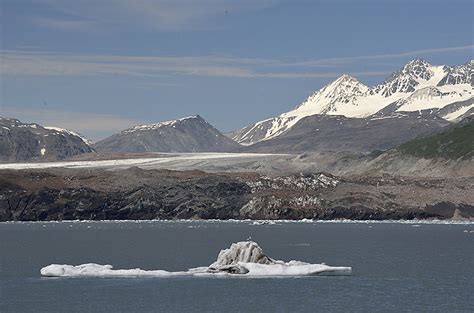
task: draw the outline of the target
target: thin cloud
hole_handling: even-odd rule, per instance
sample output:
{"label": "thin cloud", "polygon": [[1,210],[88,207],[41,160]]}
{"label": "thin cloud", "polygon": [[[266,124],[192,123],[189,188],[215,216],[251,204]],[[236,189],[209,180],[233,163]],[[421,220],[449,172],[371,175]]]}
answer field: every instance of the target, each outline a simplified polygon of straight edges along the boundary
{"label": "thin cloud", "polygon": [[[315,73],[307,72],[301,73],[272,73],[254,74],[253,78],[254,77],[271,78],[287,78],[291,79],[306,78],[337,78],[343,73],[339,72],[325,72]],[[368,77],[377,76],[375,77],[386,75],[390,73],[389,71],[367,71],[365,72],[350,72],[349,74],[353,76],[362,77]]]}
{"label": "thin cloud", "polygon": [[414,50],[410,51],[387,54],[383,54],[362,56],[342,57],[336,58],[328,58],[315,60],[311,60],[300,62],[294,62],[286,63],[285,66],[311,66],[332,65],[345,64],[363,60],[370,60],[391,59],[407,57],[417,57],[436,54],[449,53],[456,52],[469,51],[474,52],[474,45],[464,45],[466,46],[448,47],[434,48],[428,49]]}
{"label": "thin cloud", "polygon": [[1,73],[5,74],[49,76],[53,75],[115,75],[152,76],[175,74],[198,76],[239,77],[247,77],[252,76],[252,70],[230,63],[239,63],[239,61],[232,62],[224,61],[210,57],[139,57],[117,56],[71,55],[27,53],[11,53],[7,52],[2,54],[2,62],[0,69]]}
{"label": "thin cloud", "polygon": [[[152,77],[176,75],[211,77],[244,78],[331,78],[339,76],[342,72],[306,72],[278,71],[274,70],[283,62],[274,60],[204,56],[205,57],[165,57],[143,56],[113,56],[91,55],[52,54],[35,52],[6,51],[2,52],[2,62],[0,66],[0,72],[4,74],[35,76],[77,76],[100,75],[124,75],[146,77]],[[360,72],[351,74],[362,76],[379,76],[387,72],[374,72]]]}
{"label": "thin cloud", "polygon": [[60,29],[66,31],[89,31],[95,29],[99,24],[95,22],[90,20],[82,20],[84,19],[77,20],[69,19],[47,18],[42,17],[40,18],[35,18],[33,21],[36,25],[44,27]]}
{"label": "thin cloud", "polygon": [[212,27],[212,21],[227,14],[240,14],[244,12],[261,10],[276,4],[280,0],[243,0],[239,1],[225,0],[203,0],[199,1],[185,0],[110,0],[105,3],[101,1],[91,0],[74,1],[54,0],[43,0],[39,3],[62,16],[49,16],[49,23],[42,23],[38,25],[61,30],[78,30],[82,28],[71,28],[71,24],[65,23],[65,19],[70,18],[78,21],[94,21],[94,24],[88,24],[99,31],[104,28],[114,28],[124,26],[128,28],[138,28],[156,31],[178,31]]}
{"label": "thin cloud", "polygon": [[[119,75],[145,77],[168,77],[172,75],[236,78],[275,78],[290,79],[313,78],[333,78],[343,74],[340,70],[342,64],[348,65],[363,60],[368,61],[430,55],[435,54],[451,53],[474,50],[474,45],[438,48],[408,51],[390,54],[333,58],[295,62],[273,59],[236,58],[223,56],[138,56],[114,55],[93,55],[7,50],[1,51],[0,73],[5,74],[36,76],[83,76],[106,75]],[[389,71],[375,71],[358,72],[343,71],[352,75],[362,77],[387,75]],[[329,69],[337,67],[338,71],[308,71],[312,67]],[[302,66],[306,71],[300,71]]]}

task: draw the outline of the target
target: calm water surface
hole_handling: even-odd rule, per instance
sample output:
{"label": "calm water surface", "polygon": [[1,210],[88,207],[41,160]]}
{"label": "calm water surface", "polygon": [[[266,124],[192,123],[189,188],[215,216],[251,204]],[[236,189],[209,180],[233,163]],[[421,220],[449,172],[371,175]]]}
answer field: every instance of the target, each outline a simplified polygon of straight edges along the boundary
{"label": "calm water surface", "polygon": [[[226,222],[67,222],[63,223],[0,223],[0,312],[263,312],[474,312],[474,225],[444,225],[317,223],[279,223],[275,225],[256,226],[249,222],[232,223]],[[210,278],[184,277],[162,278],[42,278],[39,273],[40,268],[52,263],[73,264],[89,263],[112,264],[116,268],[164,269],[174,271],[208,265],[215,260],[219,251],[237,241],[244,240],[249,236],[256,240],[268,255],[277,259],[303,261],[353,267],[353,275],[345,277],[265,278]]]}

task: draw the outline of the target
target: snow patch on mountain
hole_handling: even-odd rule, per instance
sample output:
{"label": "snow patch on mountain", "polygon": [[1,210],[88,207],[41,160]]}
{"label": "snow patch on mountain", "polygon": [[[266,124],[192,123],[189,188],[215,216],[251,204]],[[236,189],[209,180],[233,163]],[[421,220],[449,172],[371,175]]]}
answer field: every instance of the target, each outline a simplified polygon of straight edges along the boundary
{"label": "snow patch on mountain", "polygon": [[122,131],[96,143],[94,146],[96,151],[105,153],[116,152],[130,152],[134,153],[149,152],[229,152],[234,150],[240,148],[240,145],[231,139],[225,136],[200,116],[196,115],[179,119],[151,124],[136,126]]}
{"label": "snow patch on mountain", "polygon": [[[437,87],[431,86],[416,90],[416,91],[406,98],[399,101],[400,106],[397,111],[413,111],[445,107],[447,104],[466,100],[473,97],[473,92],[471,87],[464,85],[456,85],[445,88],[447,86]],[[458,116],[450,115],[452,120]]]}
{"label": "snow patch on mountain", "polygon": [[184,121],[196,119],[200,119],[200,118],[197,114],[196,116],[192,116],[180,118],[180,119],[165,121],[157,123],[140,125],[135,126],[130,128],[123,131],[123,133],[129,133],[138,131],[155,130],[159,129],[159,128],[171,126],[172,127],[179,123]]}
{"label": "snow patch on mountain", "polygon": [[445,119],[451,121],[458,119],[469,111],[474,109],[474,104],[472,104],[470,105],[461,107],[457,110],[447,114],[442,117]]}
{"label": "snow patch on mountain", "polygon": [[94,143],[89,139],[82,135],[76,132],[66,129],[57,127],[49,126],[45,126],[44,128],[49,130],[53,130],[59,133],[63,133],[78,137],[85,143],[88,145],[90,145]]}

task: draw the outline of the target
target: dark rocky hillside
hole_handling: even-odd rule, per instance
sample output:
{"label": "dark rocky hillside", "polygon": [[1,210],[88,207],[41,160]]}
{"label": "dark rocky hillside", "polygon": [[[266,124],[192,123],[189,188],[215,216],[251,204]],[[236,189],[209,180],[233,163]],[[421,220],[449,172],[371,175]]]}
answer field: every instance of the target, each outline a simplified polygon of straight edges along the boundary
{"label": "dark rocky hillside", "polygon": [[154,124],[136,126],[121,132],[96,143],[93,147],[99,152],[105,152],[109,153],[124,152],[138,153],[143,152],[227,152],[238,148],[240,145],[231,139],[223,135],[215,128],[198,115],[196,116]]}
{"label": "dark rocky hillside", "polygon": [[34,160],[59,160],[83,153],[88,153],[93,151],[81,137],[67,130],[47,128],[35,123],[28,124],[20,122],[19,120],[0,117],[0,161],[7,162]]}
{"label": "dark rocky hillside", "polygon": [[342,116],[326,115],[315,115],[304,118],[285,133],[277,137],[254,144],[243,149],[244,151],[286,153],[317,151],[341,151],[370,152],[376,150],[385,150],[421,136],[429,135],[440,131],[451,123],[433,114],[429,110],[417,112],[399,112],[386,116],[382,115],[365,118],[350,118]]}

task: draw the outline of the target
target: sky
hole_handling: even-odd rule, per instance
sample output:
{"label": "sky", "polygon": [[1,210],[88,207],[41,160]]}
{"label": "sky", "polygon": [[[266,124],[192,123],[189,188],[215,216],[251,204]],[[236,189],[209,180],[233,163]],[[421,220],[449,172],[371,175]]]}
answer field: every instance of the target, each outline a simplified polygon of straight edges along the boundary
{"label": "sky", "polygon": [[228,132],[290,110],[312,93],[345,72],[370,85],[377,84],[416,56],[435,64],[463,64],[474,57],[474,1],[470,0],[372,0],[351,1],[347,0],[193,0],[0,0],[0,116],[13,117],[23,121],[73,129],[94,140],[98,140],[136,124],[151,123],[199,114],[221,131]]}

